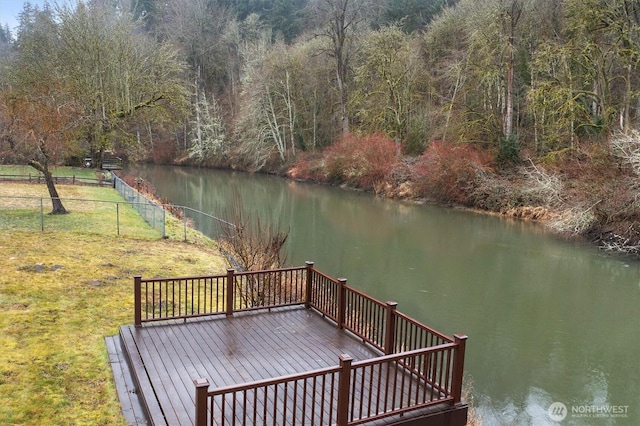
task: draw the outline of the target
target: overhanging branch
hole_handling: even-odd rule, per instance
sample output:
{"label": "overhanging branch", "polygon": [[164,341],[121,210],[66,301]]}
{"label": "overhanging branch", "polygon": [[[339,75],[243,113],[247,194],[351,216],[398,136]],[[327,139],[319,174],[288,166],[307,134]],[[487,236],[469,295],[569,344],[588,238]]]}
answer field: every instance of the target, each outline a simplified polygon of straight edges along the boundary
{"label": "overhanging branch", "polygon": [[164,99],[164,95],[159,95],[146,101],[140,103],[136,105],[132,108],[128,110],[124,111],[119,111],[111,115],[115,118],[124,118],[131,115],[138,110],[143,108],[156,106],[154,105],[160,100]]}

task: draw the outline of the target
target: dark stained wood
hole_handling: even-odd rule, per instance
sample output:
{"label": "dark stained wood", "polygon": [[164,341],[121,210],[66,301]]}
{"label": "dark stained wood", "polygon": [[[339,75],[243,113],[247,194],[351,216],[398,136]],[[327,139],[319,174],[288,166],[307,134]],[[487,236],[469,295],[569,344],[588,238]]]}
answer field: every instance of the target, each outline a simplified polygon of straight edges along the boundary
{"label": "dark stained wood", "polygon": [[379,356],[381,352],[363,343],[352,335],[338,329],[333,322],[324,319],[314,311],[300,307],[279,309],[271,312],[260,312],[237,314],[229,318],[196,319],[185,322],[156,323],[142,327],[127,326],[121,327],[120,336],[130,358],[135,377],[149,413],[152,424],[193,425],[195,420],[195,390],[194,379],[205,378],[209,380],[211,389],[309,371],[338,365],[340,354],[349,354],[355,361],[366,360]]}
{"label": "dark stained wood", "polygon": [[129,425],[134,426],[140,426],[148,424],[145,410],[140,399],[137,394],[136,386],[133,380],[127,360],[122,348],[120,339],[116,336],[110,336],[105,339],[109,361],[113,371],[117,393],[121,403],[122,414]]}
{"label": "dark stained wood", "polygon": [[356,361],[381,355],[347,334],[337,329],[335,325],[310,310],[303,308],[289,308],[272,312],[236,314],[232,317],[182,321],[166,324],[147,325],[143,327],[125,326],[120,329],[120,335],[130,357],[135,360],[131,363],[148,407],[153,424],[194,424],[195,379],[207,378],[211,384],[210,389],[277,377],[337,365],[339,354],[349,353]]}
{"label": "dark stained wood", "polygon": [[120,339],[136,386],[151,424],[166,425],[198,424],[339,424],[410,424],[420,424],[420,418],[430,424],[462,425],[466,420],[466,405],[460,401],[466,336],[448,337],[398,312],[395,302],[380,302],[346,285],[346,279],[334,279],[318,272],[310,261],[305,267],[240,273],[231,270],[221,276],[159,279],[135,278],[135,326],[120,327]]}

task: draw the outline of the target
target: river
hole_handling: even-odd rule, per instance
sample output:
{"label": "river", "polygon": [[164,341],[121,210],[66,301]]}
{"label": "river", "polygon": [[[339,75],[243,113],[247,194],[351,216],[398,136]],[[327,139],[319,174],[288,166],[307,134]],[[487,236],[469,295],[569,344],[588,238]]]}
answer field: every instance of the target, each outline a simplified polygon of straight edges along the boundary
{"label": "river", "polygon": [[561,424],[628,425],[640,423],[640,262],[607,255],[592,246],[563,242],[536,225],[457,210],[417,205],[376,198],[369,194],[267,176],[225,171],[141,165],[131,172],[152,183],[160,195],[175,204],[188,206],[218,216],[229,207],[234,194],[240,195],[245,209],[277,223],[288,232],[289,264],[300,265],[312,259],[318,269],[336,277],[346,277],[349,284],[382,300],[397,300],[399,310],[447,334],[468,334],[465,385],[471,390],[476,410],[485,425],[520,424],[542,425],[555,424],[548,412],[552,403],[563,403],[567,414]]}

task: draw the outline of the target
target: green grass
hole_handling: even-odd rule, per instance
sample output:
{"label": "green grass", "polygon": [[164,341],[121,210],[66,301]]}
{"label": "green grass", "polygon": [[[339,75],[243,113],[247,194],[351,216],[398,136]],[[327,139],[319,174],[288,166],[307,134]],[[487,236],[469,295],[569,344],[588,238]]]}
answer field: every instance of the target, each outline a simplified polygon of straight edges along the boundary
{"label": "green grass", "polygon": [[159,232],[147,226],[141,217],[130,205],[126,204],[119,194],[114,189],[75,185],[56,185],[60,197],[65,207],[71,213],[64,215],[48,215],[52,208],[51,202],[44,184],[26,184],[10,182],[3,182],[0,186],[0,228],[5,229],[38,231],[43,229],[49,231],[73,229],[82,232],[106,235],[121,235],[139,238],[157,238],[161,236]]}
{"label": "green grass", "polygon": [[[73,207],[70,214],[46,219],[61,221],[44,232],[0,226],[0,341],[0,424],[39,425],[43,424],[72,425],[81,424],[124,425],[105,348],[104,337],[117,334],[118,326],[133,323],[133,276],[140,273],[143,277],[176,276],[224,273],[227,266],[212,242],[201,236],[202,245],[161,238],[133,213],[127,220],[141,231],[134,236],[118,236],[113,233],[84,232],[89,225],[95,229],[110,221],[111,211]],[[75,186],[60,186],[61,197],[86,197],[116,201],[119,197],[113,189]],[[35,185],[2,182],[0,192],[33,196],[43,189]],[[26,215],[19,206],[3,207],[8,217]],[[167,228],[176,228],[182,240],[180,222],[172,218]],[[189,231],[190,238],[196,238],[197,232]]]}

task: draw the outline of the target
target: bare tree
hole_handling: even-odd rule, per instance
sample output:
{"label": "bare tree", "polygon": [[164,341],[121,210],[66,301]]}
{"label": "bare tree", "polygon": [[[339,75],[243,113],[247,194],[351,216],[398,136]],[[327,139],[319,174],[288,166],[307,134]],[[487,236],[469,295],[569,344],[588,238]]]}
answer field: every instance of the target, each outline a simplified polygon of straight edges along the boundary
{"label": "bare tree", "polygon": [[52,203],[52,214],[63,214],[67,212],[60,199],[53,178],[51,168],[59,162],[64,152],[69,150],[69,138],[74,115],[77,111],[74,102],[68,95],[69,83],[58,73],[54,71],[60,63],[55,49],[59,41],[53,11],[46,5],[44,9],[32,8],[28,3],[22,11],[19,32],[19,48],[12,60],[9,72],[1,76],[0,117],[3,142],[7,142],[9,149],[17,159],[30,165],[43,175]]}
{"label": "bare tree", "polygon": [[507,55],[507,87],[506,102],[503,126],[505,137],[509,137],[513,134],[514,110],[514,82],[516,42],[516,28],[521,15],[523,7],[519,0],[510,0],[507,4],[503,5],[501,15],[503,26],[503,31],[507,36],[508,48]]}
{"label": "bare tree", "polygon": [[219,5],[219,2],[208,0],[170,0],[163,3],[163,21],[160,26],[161,34],[178,46],[184,59],[190,66],[192,70],[197,71],[206,90],[211,93],[215,93],[220,85],[227,76],[228,46],[224,35],[234,22],[234,17],[227,9]]}
{"label": "bare tree", "polygon": [[286,263],[287,257],[284,249],[289,232],[280,230],[279,223],[266,223],[259,217],[245,210],[239,193],[233,193],[232,203],[223,216],[224,221],[234,224],[232,226],[224,227],[221,242],[222,249],[226,252],[230,264],[236,269],[249,271],[268,270],[282,267]]}
{"label": "bare tree", "polygon": [[[245,211],[240,195],[237,191],[233,196],[232,204],[225,214],[225,221],[234,224],[223,228],[223,233],[220,239],[220,247],[226,255],[231,266],[235,269],[242,271],[262,271],[281,268],[286,264],[286,256],[284,249],[288,236],[288,231],[281,231],[277,223],[265,224],[259,217]],[[246,306],[259,306],[268,305],[293,291],[291,283],[277,274],[267,274],[261,278],[260,282],[253,276],[249,275],[235,281],[236,293]]]}
{"label": "bare tree", "polygon": [[328,53],[333,59],[335,65],[336,81],[339,97],[342,131],[345,135],[349,133],[349,112],[348,108],[349,94],[349,77],[350,63],[355,41],[354,35],[357,31],[359,26],[364,20],[364,13],[367,8],[364,0],[316,0],[314,6],[316,10],[315,14],[319,20],[320,35],[326,37],[331,40],[331,49]]}

